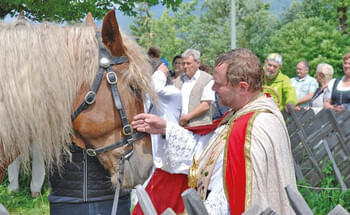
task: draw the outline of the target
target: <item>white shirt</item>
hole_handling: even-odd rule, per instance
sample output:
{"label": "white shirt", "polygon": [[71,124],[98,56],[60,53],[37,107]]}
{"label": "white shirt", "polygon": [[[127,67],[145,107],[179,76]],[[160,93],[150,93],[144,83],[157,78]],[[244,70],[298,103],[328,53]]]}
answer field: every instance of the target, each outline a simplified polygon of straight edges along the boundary
{"label": "white shirt", "polygon": [[[192,79],[189,79],[188,76],[184,75],[184,82],[181,89],[182,97],[182,114],[187,114],[188,112],[189,101],[191,92],[193,88],[200,76],[200,70],[197,70]],[[200,100],[203,101],[210,101],[214,102],[215,100],[215,93],[212,89],[213,83],[214,85],[214,80],[210,80],[206,86],[205,86]]]}
{"label": "white shirt", "polygon": [[[154,89],[158,96],[159,100],[159,105],[156,107],[152,107],[151,112],[152,113],[170,122],[178,124],[181,114],[181,106],[182,100],[181,91],[172,85],[166,85],[167,80],[165,74],[161,71],[155,71],[152,76],[152,82]],[[170,168],[164,153],[166,144],[165,143],[165,139],[160,135],[151,135],[152,145],[153,161],[155,168],[160,168],[168,172],[173,173],[183,173],[180,168]]]}
{"label": "white shirt", "polygon": [[[217,138],[224,126],[219,127],[214,131],[204,136],[195,135],[190,131],[185,129],[174,123],[167,122],[166,134],[167,142],[167,149],[165,153],[170,163],[173,168],[180,167],[188,174],[189,169],[192,164],[193,156],[195,156],[196,161],[200,156],[208,142],[212,141]],[[210,215],[217,214],[228,214],[229,212],[223,184],[223,152],[218,159],[215,165],[214,171],[212,176],[208,187],[211,191],[204,203]],[[185,143],[187,144],[180,144]]]}

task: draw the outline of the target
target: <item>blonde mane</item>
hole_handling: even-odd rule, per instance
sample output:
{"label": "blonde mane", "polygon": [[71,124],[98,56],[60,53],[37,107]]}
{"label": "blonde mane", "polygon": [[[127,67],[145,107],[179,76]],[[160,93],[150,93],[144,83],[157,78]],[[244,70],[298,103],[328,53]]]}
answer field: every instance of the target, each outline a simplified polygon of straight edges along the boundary
{"label": "blonde mane", "polygon": [[[0,84],[0,139],[3,143],[4,155],[14,158],[19,151],[25,164],[29,162],[29,148],[31,143],[36,143],[47,165],[51,163],[59,157],[62,152],[67,150],[67,146],[70,141],[70,136],[72,129],[71,115],[73,110],[73,105],[77,94],[82,85],[91,86],[98,68],[98,44],[93,27],[78,25],[63,27],[53,23],[33,24],[22,22],[0,25],[0,45],[1,49],[0,62],[1,73]],[[124,34],[123,41],[129,61],[129,70],[125,72],[126,84],[130,84],[140,90],[143,96],[148,94],[155,99],[155,95],[150,86],[151,67],[147,62],[145,55],[141,54],[141,48]]]}

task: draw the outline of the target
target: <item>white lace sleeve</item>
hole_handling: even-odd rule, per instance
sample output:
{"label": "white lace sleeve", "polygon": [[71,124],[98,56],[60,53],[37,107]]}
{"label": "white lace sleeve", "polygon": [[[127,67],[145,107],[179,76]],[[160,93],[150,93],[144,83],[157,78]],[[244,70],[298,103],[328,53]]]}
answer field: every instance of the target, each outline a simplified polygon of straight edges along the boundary
{"label": "white lace sleeve", "polygon": [[204,202],[205,206],[207,210],[210,215],[225,214],[229,214],[228,204],[223,187],[222,177],[221,180],[217,180],[213,182],[211,191],[208,196],[208,197]]}
{"label": "white lace sleeve", "polygon": [[192,163],[192,160],[197,144],[196,136],[191,132],[187,130],[175,123],[167,122],[166,135],[165,151],[167,159],[167,166],[172,167],[170,168],[175,169],[178,171],[183,171],[187,174],[189,168]]}

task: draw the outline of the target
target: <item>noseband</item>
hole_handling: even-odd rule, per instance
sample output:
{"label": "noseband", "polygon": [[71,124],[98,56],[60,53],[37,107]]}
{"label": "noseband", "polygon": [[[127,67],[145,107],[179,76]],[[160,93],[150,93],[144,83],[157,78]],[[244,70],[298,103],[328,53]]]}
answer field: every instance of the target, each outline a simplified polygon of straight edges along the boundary
{"label": "noseband", "polygon": [[90,91],[86,94],[84,100],[77,109],[73,112],[72,117],[72,121],[74,121],[80,113],[94,103],[96,99],[96,95],[102,80],[105,70],[106,72],[106,77],[107,81],[110,86],[115,107],[118,111],[122,122],[122,131],[124,138],[116,143],[106,146],[94,149],[90,148],[86,150],[87,154],[90,156],[95,156],[102,153],[121,147],[126,146],[132,146],[132,148],[121,157],[120,173],[119,177],[122,181],[122,176],[124,172],[124,161],[128,159],[132,156],[134,151],[133,147],[133,143],[138,140],[146,136],[146,133],[138,132],[134,132],[131,126],[127,117],[123,103],[122,103],[119,91],[117,87],[118,79],[116,73],[112,69],[112,65],[119,65],[128,62],[128,56],[112,57],[106,49],[102,42],[100,38],[100,34],[98,33],[96,34],[99,44],[99,68]]}

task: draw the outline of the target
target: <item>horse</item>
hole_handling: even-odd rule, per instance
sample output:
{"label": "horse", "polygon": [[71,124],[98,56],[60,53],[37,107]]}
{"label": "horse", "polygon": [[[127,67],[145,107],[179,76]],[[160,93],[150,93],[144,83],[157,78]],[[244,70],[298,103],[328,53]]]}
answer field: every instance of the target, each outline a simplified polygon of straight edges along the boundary
{"label": "horse", "polygon": [[82,148],[87,148],[89,156],[97,156],[102,165],[110,172],[112,184],[122,183],[122,189],[132,188],[138,184],[142,184],[149,176],[153,162],[151,143],[149,135],[140,135],[132,130],[129,121],[135,115],[144,111],[143,100],[147,97],[157,101],[156,95],[150,86],[152,69],[142,49],[130,38],[120,31],[114,11],[110,11],[104,18],[101,32],[96,26],[90,13],[86,19],[86,24],[79,24],[63,26],[53,23],[31,24],[23,21],[7,24],[3,23],[0,27],[0,45],[2,52],[0,59],[1,76],[0,81],[0,120],[2,124],[0,128],[0,172],[3,176],[9,163],[20,154],[24,164],[28,165],[30,144],[36,143],[45,162],[49,168],[53,165],[60,165],[61,154],[69,154],[69,146],[72,141]]}

